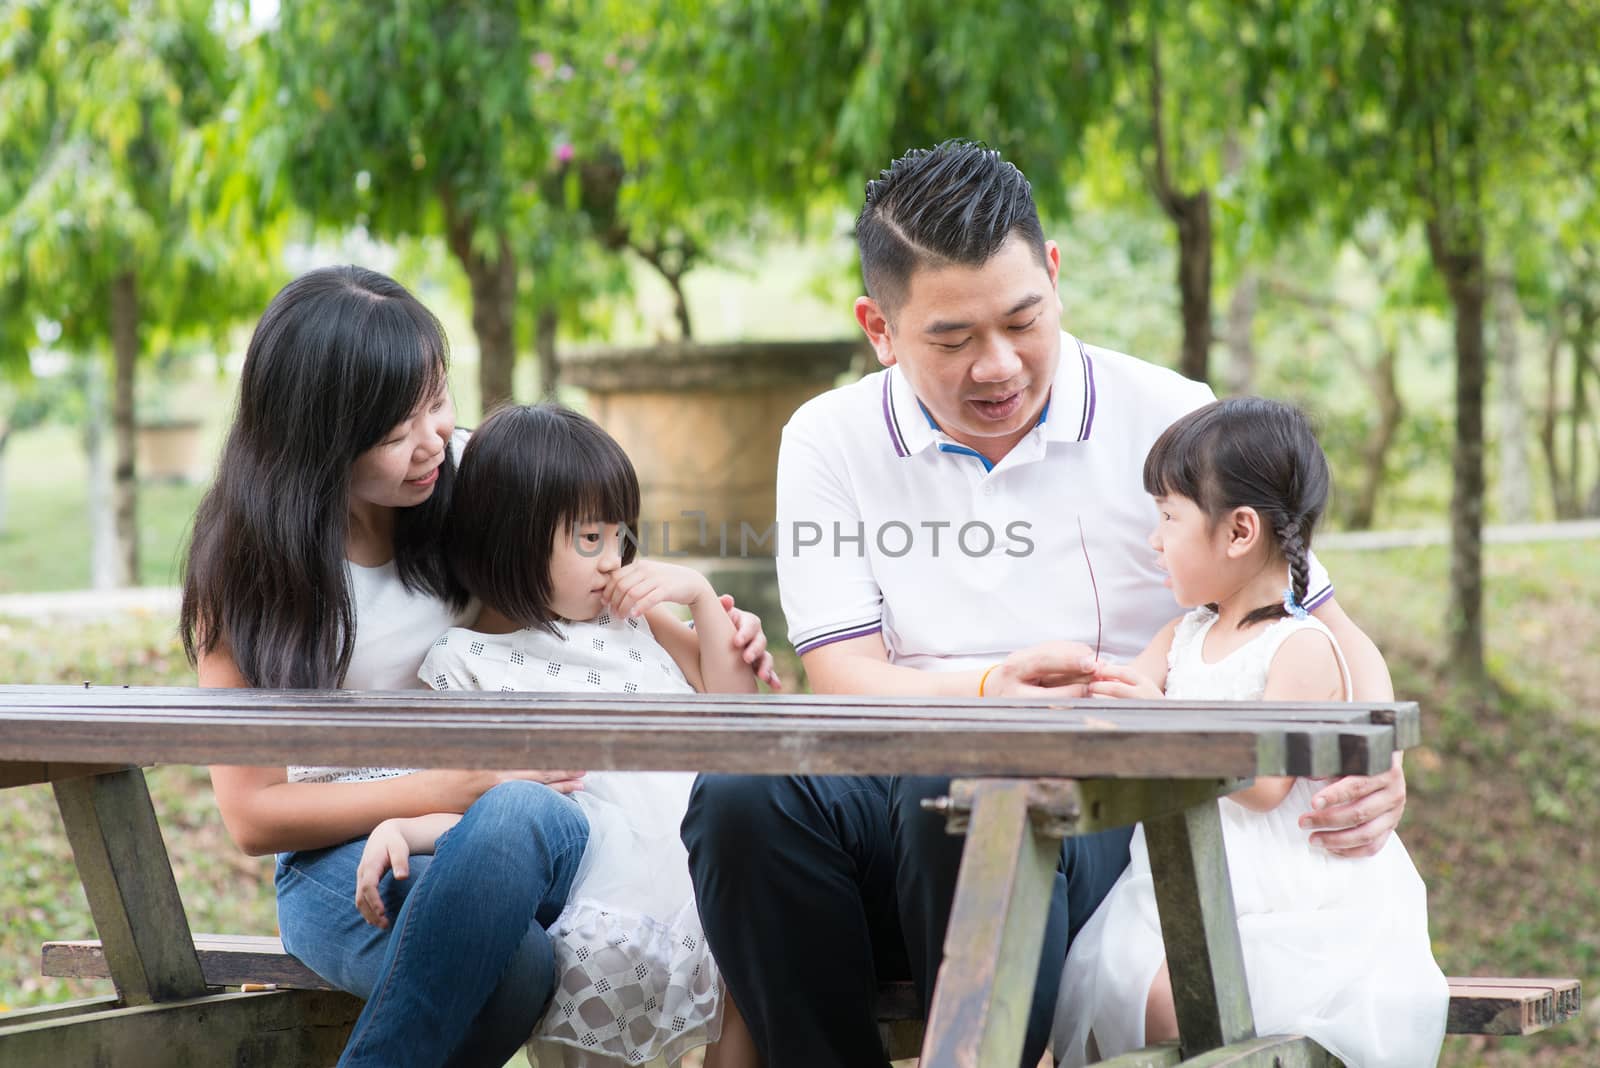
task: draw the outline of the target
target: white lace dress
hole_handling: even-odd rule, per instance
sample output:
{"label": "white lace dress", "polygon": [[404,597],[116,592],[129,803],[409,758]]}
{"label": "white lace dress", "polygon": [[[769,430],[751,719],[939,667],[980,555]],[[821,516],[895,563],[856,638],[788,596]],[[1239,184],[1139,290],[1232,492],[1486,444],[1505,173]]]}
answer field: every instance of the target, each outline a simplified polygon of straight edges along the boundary
{"label": "white lace dress", "polygon": [[[1443,1036],[1448,1000],[1447,984],[1432,956],[1428,935],[1425,888],[1397,835],[1373,858],[1337,858],[1312,845],[1298,824],[1319,784],[1300,779],[1279,807],[1262,814],[1224,798],[1218,803],[1257,1034],[1302,1034],[1313,1038],[1353,1068],[1415,1068],[1435,1065]],[[1102,1058],[1142,1048],[1147,994],[1165,956],[1142,825],[1134,832],[1130,865],[1070,948],[1057,1003],[1052,1046],[1062,1066],[1090,1064],[1089,1033]],[[1174,633],[1166,692],[1172,699],[1259,700],[1273,656],[1289,635],[1308,626],[1332,637],[1318,620],[1282,620],[1216,664],[1204,662],[1201,647],[1217,615],[1202,608],[1187,615]]]}
{"label": "white lace dress", "polygon": [[[533,1068],[603,1068],[646,1064],[658,1058],[674,1064],[685,1052],[718,1039],[721,1029],[721,983],[697,914],[679,829],[694,776],[688,772],[590,772],[576,798],[588,818],[591,834],[566,907],[549,929],[555,954],[556,980],[553,1002],[526,1049]],[[423,663],[419,676],[434,689],[567,692],[694,692],[668,653],[657,643],[644,619],[616,620],[605,614],[591,622],[561,623],[564,639],[532,629],[499,636],[454,627],[441,636]]]}

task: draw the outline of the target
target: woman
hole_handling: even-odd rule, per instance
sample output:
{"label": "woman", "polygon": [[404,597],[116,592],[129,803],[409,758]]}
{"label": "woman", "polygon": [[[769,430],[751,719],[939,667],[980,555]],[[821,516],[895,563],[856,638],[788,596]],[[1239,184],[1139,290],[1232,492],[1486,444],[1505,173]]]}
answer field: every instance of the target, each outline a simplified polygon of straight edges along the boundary
{"label": "woman", "polygon": [[[216,481],[197,512],[186,572],[180,627],[202,687],[394,689],[415,688],[417,668],[437,635],[472,617],[467,598],[444,565],[441,538],[459,447],[447,385],[447,350],[439,323],[407,290],[383,275],[353,266],[312,271],[284,287],[264,313],[247,350],[236,417],[221,456]],[[532,1032],[551,994],[553,965],[546,925],[560,912],[587,838],[586,821],[565,794],[578,787],[581,771],[474,771],[312,767],[215,767],[211,778],[225,825],[246,853],[279,853],[275,880],[284,946],[330,982],[367,1000],[340,1065],[501,1065]],[[407,880],[390,880],[389,928],[369,927],[351,902],[365,836],[383,820],[432,812],[464,813],[431,858],[418,857]],[[726,601],[747,663],[775,683],[758,622]]]}

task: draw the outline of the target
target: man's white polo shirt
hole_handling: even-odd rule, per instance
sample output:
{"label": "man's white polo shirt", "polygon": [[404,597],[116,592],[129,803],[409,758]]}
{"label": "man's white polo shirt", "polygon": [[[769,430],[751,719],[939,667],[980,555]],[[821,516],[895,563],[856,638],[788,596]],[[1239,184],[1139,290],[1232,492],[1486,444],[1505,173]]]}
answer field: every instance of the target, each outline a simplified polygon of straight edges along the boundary
{"label": "man's white polo shirt", "polygon": [[[792,644],[801,654],[835,641],[881,632],[891,663],[923,669],[956,670],[992,664],[1015,650],[1046,640],[1080,641],[1114,659],[1132,658],[1179,609],[1147,542],[1158,516],[1141,482],[1144,459],[1155,439],[1174,419],[1214,399],[1209,387],[1126,355],[1090,346],[1063,332],[1061,355],[1049,400],[1038,424],[996,465],[940,432],[896,366],[813,399],[796,411],[783,432],[777,475],[778,577]],[[1333,595],[1326,574],[1314,560],[1309,607]]]}

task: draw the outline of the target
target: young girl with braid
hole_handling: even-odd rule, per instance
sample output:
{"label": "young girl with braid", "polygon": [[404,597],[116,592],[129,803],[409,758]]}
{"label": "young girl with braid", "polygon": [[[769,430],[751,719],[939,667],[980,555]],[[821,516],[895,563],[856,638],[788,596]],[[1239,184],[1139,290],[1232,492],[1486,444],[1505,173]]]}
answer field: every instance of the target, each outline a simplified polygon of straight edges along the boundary
{"label": "young girl with braid", "polygon": [[[1342,653],[1329,630],[1305,611],[1311,534],[1328,496],[1327,462],[1304,416],[1291,407],[1252,397],[1212,403],[1175,422],[1155,443],[1145,461],[1144,482],[1160,513],[1151,541],[1179,604],[1195,608],[1167,625],[1131,664],[1098,666],[1091,690],[1098,697],[1206,700],[1347,701],[1351,686]],[[1409,1068],[1436,1063],[1449,999],[1446,983],[1430,952],[1424,886],[1397,836],[1364,860],[1336,859],[1311,844],[1297,821],[1310,807],[1315,784],[1295,778],[1264,778],[1220,801],[1223,831],[1253,1013],[1258,1034],[1307,1034],[1352,1068]],[[1070,948],[1058,1001],[1053,1043],[1061,1065],[1079,1065],[1177,1037],[1178,1029],[1142,826],[1132,840],[1130,865]]]}

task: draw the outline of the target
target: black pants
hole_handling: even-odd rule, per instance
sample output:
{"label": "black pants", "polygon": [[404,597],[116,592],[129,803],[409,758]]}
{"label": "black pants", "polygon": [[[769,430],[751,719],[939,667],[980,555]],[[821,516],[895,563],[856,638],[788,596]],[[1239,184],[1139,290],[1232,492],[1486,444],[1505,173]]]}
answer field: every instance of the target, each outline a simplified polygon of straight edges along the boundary
{"label": "black pants", "polygon": [[[769,1068],[882,1068],[886,1064],[875,1020],[876,988],[881,981],[912,979],[927,1010],[939,967],[964,837],[946,834],[944,817],[921,811],[920,800],[946,793],[949,779],[924,777],[786,777],[702,775],[694,787],[682,830],[702,921],[719,965]],[[1025,1068],[1036,1066],[1048,1039],[1060,974],[1068,946],[1127,864],[1132,828],[1067,839],[1052,899],[1023,1058]]]}

